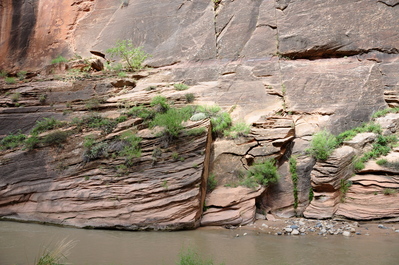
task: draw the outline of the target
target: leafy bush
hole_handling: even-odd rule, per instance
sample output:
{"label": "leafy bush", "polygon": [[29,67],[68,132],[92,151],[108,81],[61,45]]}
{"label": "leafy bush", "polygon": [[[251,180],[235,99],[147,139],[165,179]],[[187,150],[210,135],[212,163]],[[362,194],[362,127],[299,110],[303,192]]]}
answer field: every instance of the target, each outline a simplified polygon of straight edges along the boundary
{"label": "leafy bush", "polygon": [[223,134],[224,131],[231,126],[232,120],[229,113],[225,112],[224,112],[217,114],[217,116],[211,118],[212,130],[215,134]]}
{"label": "leafy bush", "polygon": [[207,130],[203,127],[198,127],[200,128],[195,128],[187,130],[186,133],[189,136],[196,136],[204,134],[206,131]]}
{"label": "leafy bush", "polygon": [[138,117],[143,119],[144,120],[152,120],[155,115],[154,111],[151,110],[140,105],[141,106],[137,106],[133,107],[126,112],[125,114],[130,117]]}
{"label": "leafy bush", "polygon": [[163,134],[164,136],[168,136],[172,138],[177,137],[182,129],[183,129],[182,122],[187,120],[191,117],[193,110],[191,107],[188,106],[181,109],[171,108],[165,113],[158,113],[150,124],[150,127],[160,126],[165,128]]}
{"label": "leafy bush", "polygon": [[134,47],[131,40],[120,40],[122,41],[118,41],[114,47],[107,50],[105,51],[108,53],[113,57],[120,57],[125,64],[126,64],[127,70],[133,71],[138,70],[142,68],[142,64],[144,61],[149,55],[143,51],[141,47]]}
{"label": "leafy bush", "polygon": [[8,84],[12,84],[16,83],[16,79],[13,77],[5,77],[5,82]]}
{"label": "leafy bush", "polygon": [[315,134],[314,134],[310,144],[310,146],[306,151],[306,152],[314,157],[318,160],[323,160],[321,161],[328,159],[328,158],[336,147],[337,145],[337,141],[335,137],[335,136],[324,130],[323,130],[319,132]]}
{"label": "leafy bush", "polygon": [[385,188],[383,191],[383,194],[388,196],[391,195],[395,194],[396,192],[396,190],[394,189],[389,188]]}
{"label": "leafy bush", "polygon": [[255,188],[258,184],[266,186],[271,183],[275,183],[278,181],[279,175],[277,171],[277,167],[276,167],[274,159],[266,159],[264,162],[260,163],[256,163],[249,168],[247,176],[240,184],[241,185],[251,188]]}
{"label": "leafy bush", "polygon": [[7,135],[7,136],[3,138],[0,142],[0,150],[12,149],[17,147],[23,144],[26,138],[26,135],[23,134],[19,131],[18,133],[14,134]]}
{"label": "leafy bush", "polygon": [[69,135],[69,133],[65,131],[57,131],[53,132],[48,134],[49,135],[44,136],[42,140],[40,142],[46,145],[58,145],[66,141]]}
{"label": "leafy bush", "polygon": [[51,61],[51,64],[58,64],[63,62],[67,62],[68,60],[62,56],[60,54],[59,56]]}
{"label": "leafy bush", "polygon": [[118,75],[118,77],[122,77],[123,78],[127,77],[127,73],[125,72],[119,72]]}
{"label": "leafy bush", "polygon": [[336,137],[337,139],[337,145],[339,145],[343,143],[344,141],[348,141],[352,139],[359,133],[369,132],[373,132],[378,134],[382,132],[381,127],[379,124],[371,123],[365,123],[360,126],[350,130],[344,132],[340,134]]}
{"label": "leafy bush", "polygon": [[119,152],[119,155],[126,157],[126,163],[129,165],[133,164],[132,163],[132,158],[136,158],[141,156],[141,152],[140,143],[142,139],[130,131],[126,131],[128,132],[124,132],[121,136],[121,140],[125,143],[123,150]]}
{"label": "leafy bush", "polygon": [[31,131],[31,134],[37,134],[50,130],[54,129],[59,128],[65,125],[65,123],[57,120],[55,118],[51,117],[52,118],[44,118],[41,120],[37,121],[34,127]]}
{"label": "leafy bush", "polygon": [[345,199],[347,191],[348,191],[352,184],[352,182],[348,180],[342,179],[340,181],[340,191],[342,195],[341,198],[341,202],[345,202]]}
{"label": "leafy bush", "polygon": [[38,137],[36,136],[38,135],[33,135],[31,136],[25,140],[24,145],[26,149],[30,150],[34,149],[38,145],[40,141]]}
{"label": "leafy bush", "polygon": [[71,124],[71,125],[75,125],[78,127],[93,128],[102,130],[104,134],[108,134],[112,132],[118,123],[116,120],[108,119],[110,118],[105,118],[98,114],[93,114],[80,119],[74,119]]}
{"label": "leafy bush", "polygon": [[377,164],[381,166],[382,166],[388,163],[387,159],[380,159],[376,161]]}
{"label": "leafy bush", "polygon": [[84,161],[86,162],[95,160],[102,157],[108,157],[108,143],[106,142],[93,143],[91,138],[88,138],[84,140],[87,141],[85,145],[87,146],[87,149],[84,154]]}
{"label": "leafy bush", "polygon": [[176,83],[175,85],[174,83],[174,88],[179,91],[180,91],[186,90],[190,87],[185,84],[181,83]]}
{"label": "leafy bush", "polygon": [[376,112],[372,115],[372,118],[377,118],[382,117],[388,114],[389,113],[397,113],[399,112],[399,108],[386,108],[388,109],[380,110]]}
{"label": "leafy bush", "polygon": [[158,95],[153,98],[150,103],[150,106],[155,107],[157,112],[161,112],[163,113],[170,109],[170,107],[168,103],[167,104],[167,99],[165,97]]}
{"label": "leafy bush", "polygon": [[228,129],[224,131],[224,136],[234,138],[236,138],[240,136],[244,136],[249,134],[250,130],[250,126],[243,122],[240,122],[233,125],[233,126]]}
{"label": "leafy bush", "polygon": [[27,72],[25,71],[19,71],[17,74],[17,75],[20,80],[24,80],[26,76]]}
{"label": "leafy bush", "polygon": [[292,156],[289,160],[289,165],[290,169],[291,177],[293,184],[294,205],[294,209],[296,209],[298,206],[298,186],[297,188],[298,181],[297,166],[297,162],[296,157]]}
{"label": "leafy bush", "polygon": [[7,77],[8,73],[6,71],[2,70],[1,72],[0,70],[0,78],[2,78]]}
{"label": "leafy bush", "polygon": [[185,94],[185,97],[186,103],[192,103],[195,99],[195,95],[192,93],[187,93],[189,94]]}
{"label": "leafy bush", "polygon": [[102,102],[102,100],[98,98],[92,98],[87,101],[86,100],[85,107],[89,110],[97,110],[100,106]]}

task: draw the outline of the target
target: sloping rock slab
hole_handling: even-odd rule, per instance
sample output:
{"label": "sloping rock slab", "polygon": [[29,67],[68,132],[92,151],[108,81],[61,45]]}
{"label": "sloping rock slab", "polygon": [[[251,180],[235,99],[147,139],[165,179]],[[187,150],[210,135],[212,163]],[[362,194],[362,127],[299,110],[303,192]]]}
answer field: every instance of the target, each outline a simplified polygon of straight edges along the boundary
{"label": "sloping rock slab", "polygon": [[216,188],[206,199],[206,206],[210,207],[203,215],[201,222],[201,226],[239,225],[244,225],[254,221],[256,209],[255,202],[255,198],[261,195],[266,188],[259,186],[255,190],[243,187],[232,188],[222,187]]}

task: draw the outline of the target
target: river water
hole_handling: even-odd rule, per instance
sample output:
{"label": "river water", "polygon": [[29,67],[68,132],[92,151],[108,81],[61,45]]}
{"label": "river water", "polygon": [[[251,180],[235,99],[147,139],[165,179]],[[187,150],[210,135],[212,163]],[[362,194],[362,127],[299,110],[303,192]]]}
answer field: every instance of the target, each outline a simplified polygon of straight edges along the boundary
{"label": "river water", "polygon": [[[258,234],[254,231],[218,229],[200,229],[192,231],[170,232],[137,232],[102,230],[88,230],[3,221],[0,224],[0,265],[12,265],[33,264],[43,251],[44,247],[54,246],[57,242],[65,238],[76,241],[75,246],[68,257],[68,263],[79,265],[87,265],[162,264],[176,264],[180,251],[189,247],[196,250],[203,257],[212,258],[216,264],[223,263],[227,265],[280,264],[399,264],[399,234],[375,237],[367,236],[356,236],[348,238],[341,236],[324,237],[320,236],[278,236],[266,234]],[[244,231],[249,234],[243,236]]]}

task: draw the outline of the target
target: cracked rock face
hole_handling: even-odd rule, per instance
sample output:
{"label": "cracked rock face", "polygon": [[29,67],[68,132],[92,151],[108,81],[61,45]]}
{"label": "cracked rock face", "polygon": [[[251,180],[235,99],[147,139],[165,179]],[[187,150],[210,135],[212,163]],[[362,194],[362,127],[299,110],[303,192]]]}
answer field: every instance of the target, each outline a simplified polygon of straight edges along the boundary
{"label": "cracked rock face", "polygon": [[[160,87],[163,94],[178,104],[184,102],[183,93],[172,91],[168,87],[179,81],[191,86],[189,92],[196,95],[196,104],[217,104],[230,113],[234,122],[243,121],[252,126],[250,135],[236,139],[216,139],[209,160],[210,171],[217,175],[219,186],[237,180],[237,176],[255,161],[270,157],[278,159],[281,179],[258,196],[247,200],[241,205],[234,205],[234,211],[225,216],[221,209],[210,209],[204,223],[223,224],[247,222],[254,217],[255,205],[281,216],[290,216],[304,212],[305,216],[316,218],[329,218],[335,215],[356,219],[388,218],[396,215],[395,209],[371,214],[382,202],[393,203],[393,196],[383,195],[383,191],[395,184],[395,178],[381,179],[378,172],[357,175],[350,190],[345,204],[340,203],[339,181],[348,177],[347,167],[353,155],[362,153],[369,142],[350,143],[325,162],[316,162],[305,154],[313,133],[321,129],[326,129],[336,134],[369,121],[373,113],[388,106],[399,107],[398,5],[397,0],[365,1],[321,1],[261,0],[221,1],[217,6],[210,0],[187,1],[181,0],[151,1],[135,0],[113,1],[105,0],[61,1],[39,0],[21,1],[3,0],[0,5],[0,69],[15,75],[20,69],[43,74],[65,72],[66,66],[42,68],[59,55],[70,58],[76,54],[86,57],[91,56],[90,51],[104,52],[118,40],[129,39],[152,56],[144,63],[157,68],[136,75],[137,87],[133,88],[113,88],[110,82],[85,81],[77,82],[49,81],[8,85],[0,78],[0,137],[16,131],[28,132],[37,120],[46,116],[68,120],[86,111],[85,102],[95,97],[105,98],[100,110],[114,116],[122,103],[148,102],[158,92],[144,91],[149,86]],[[191,176],[195,179],[191,188],[176,187],[171,197],[161,197],[171,219],[160,217],[155,209],[147,219],[142,215],[133,217],[147,225],[129,227],[135,229],[160,228],[153,223],[182,227],[193,227],[199,224],[202,192],[196,185],[204,180],[199,175]],[[85,221],[94,219],[101,227],[113,223],[101,219],[101,214],[91,214],[100,206],[95,202],[87,207],[87,216],[69,216],[60,205],[54,205],[62,215],[60,220],[48,213],[50,203],[40,207],[33,203],[44,197],[30,195],[30,191],[12,194],[3,181],[0,186],[7,191],[9,202],[26,202],[26,210],[15,204],[10,214],[28,216],[36,207],[42,210],[36,219],[59,223],[66,222],[77,226],[96,225]],[[58,155],[47,149],[42,151],[40,159],[24,153],[6,154],[19,159],[26,158],[24,167],[46,172],[43,176],[31,176],[32,172],[15,164],[0,164],[18,179],[25,173],[37,182],[30,188],[53,189],[52,185],[40,186],[44,175],[63,185],[69,185],[64,175],[56,172],[54,163]],[[293,185],[287,161],[294,154],[298,159],[298,208],[294,210]],[[382,122],[386,134],[397,133],[396,117],[387,116]],[[120,225],[128,228],[133,215],[124,212]],[[181,196],[192,199],[175,208],[165,202],[184,200]],[[375,206],[365,209],[361,204],[364,199],[375,200]],[[92,174],[112,178],[111,174],[98,171],[95,165]],[[312,184],[316,199],[309,205],[308,196]],[[146,189],[158,192],[161,188],[146,182]],[[117,182],[110,199],[120,197]],[[153,132],[140,128],[142,136],[153,137]],[[93,197],[98,198],[104,191],[95,186]],[[18,104],[12,100],[8,93],[21,95]],[[68,109],[66,103],[73,105],[75,113],[63,115]],[[378,194],[371,197],[367,189],[372,186]],[[45,104],[39,102],[39,95],[46,95]],[[107,207],[114,207],[115,201],[107,201]],[[108,180],[96,180],[101,185],[106,185]],[[182,215],[175,215],[177,209],[184,209]],[[238,219],[239,213],[245,213],[245,219]],[[161,167],[169,170],[171,166],[166,163]],[[83,172],[69,176],[82,176]],[[69,198],[77,194],[65,194]]]}

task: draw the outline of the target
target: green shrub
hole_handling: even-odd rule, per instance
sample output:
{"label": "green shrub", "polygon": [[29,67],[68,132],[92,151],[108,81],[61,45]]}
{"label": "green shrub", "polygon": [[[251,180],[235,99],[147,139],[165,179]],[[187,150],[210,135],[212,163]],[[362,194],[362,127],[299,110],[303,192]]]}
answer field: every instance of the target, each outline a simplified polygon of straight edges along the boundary
{"label": "green shrub", "polygon": [[344,202],[345,200],[347,191],[348,191],[352,184],[352,182],[348,180],[342,179],[340,181],[341,202]]}
{"label": "green shrub", "polygon": [[133,158],[137,158],[141,156],[141,151],[140,144],[142,139],[130,131],[126,131],[128,132],[124,132],[121,136],[121,140],[125,143],[123,150],[119,152],[119,155],[122,156],[126,157],[126,162],[128,165],[132,165],[132,162]]}
{"label": "green shrub", "polygon": [[122,115],[120,116],[114,120],[118,123],[121,123],[127,121],[128,117],[126,115]]}
{"label": "green shrub", "polygon": [[289,164],[291,176],[292,181],[293,185],[294,204],[294,209],[297,209],[298,205],[298,181],[297,166],[297,162],[296,157],[292,156],[289,160]]}
{"label": "green shrub", "polygon": [[34,150],[32,149],[36,148],[40,141],[38,137],[36,136],[38,135],[33,135],[31,136],[25,140],[24,144],[25,148],[29,150]]}
{"label": "green shrub", "polygon": [[312,187],[309,188],[309,193],[308,197],[309,203],[313,200],[314,196],[314,192]]}
{"label": "green shrub", "polygon": [[102,100],[98,98],[92,98],[87,101],[86,100],[85,107],[89,110],[97,110],[100,106],[102,102]]}
{"label": "green shrub", "polygon": [[130,40],[120,40],[122,41],[118,41],[114,47],[107,50],[105,51],[108,53],[113,57],[120,57],[125,64],[126,64],[127,70],[133,71],[138,70],[142,68],[142,64],[144,61],[149,55],[143,51],[141,47],[134,47],[134,46]]}
{"label": "green shrub", "polygon": [[5,82],[8,84],[13,84],[17,82],[15,78],[13,77],[5,77]]}
{"label": "green shrub", "polygon": [[212,130],[215,134],[223,134],[223,132],[231,126],[232,120],[229,113],[225,112],[223,112],[216,115],[216,116],[211,118]]}
{"label": "green shrub", "polygon": [[31,134],[37,134],[50,130],[54,129],[59,128],[65,125],[65,123],[57,120],[55,118],[51,117],[52,118],[44,118],[41,120],[37,121],[34,127],[31,131]]}
{"label": "green shrub", "polygon": [[388,196],[391,195],[395,194],[396,192],[396,190],[394,189],[389,188],[385,188],[383,191],[383,194]]}
{"label": "green shrub", "polygon": [[399,112],[399,108],[387,108],[387,109],[376,111],[372,116],[372,118],[377,118],[382,117],[388,114],[389,113],[397,113]]}
{"label": "green shrub", "polygon": [[92,138],[85,138],[85,143],[87,149],[84,154],[84,161],[86,162],[95,160],[102,157],[108,157],[108,148],[109,146],[107,142],[104,142],[94,143]]}
{"label": "green shrub", "polygon": [[3,138],[0,142],[0,150],[14,149],[15,148],[23,144],[26,138],[26,135],[22,134],[20,131],[18,133],[14,134],[7,135],[7,136]]}
{"label": "green shrub", "polygon": [[216,188],[217,184],[216,176],[214,174],[210,174],[208,177],[207,186],[207,191],[208,193],[213,191]]}
{"label": "green shrub", "polygon": [[165,128],[163,134],[164,136],[168,136],[172,138],[177,137],[183,128],[182,123],[184,121],[186,121],[191,117],[193,110],[191,107],[188,106],[181,109],[171,108],[165,113],[158,113],[150,124],[150,127],[160,126]]}
{"label": "green shrub", "polygon": [[98,129],[102,130],[104,134],[108,134],[112,132],[118,123],[116,120],[105,118],[98,114],[93,114],[80,119],[74,119],[71,124],[72,125],[76,125],[78,128],[81,127],[89,128]]}
{"label": "green shrub", "polygon": [[365,123],[360,126],[350,130],[344,132],[340,134],[336,137],[337,139],[337,145],[341,145],[344,141],[348,141],[352,139],[359,133],[369,132],[373,132],[377,134],[381,133],[381,126],[372,122],[370,123]]}
{"label": "green shrub", "polygon": [[127,77],[127,73],[125,72],[119,72],[118,75],[118,77],[122,77],[123,78]]}
{"label": "green shrub", "polygon": [[234,138],[236,138],[240,136],[244,136],[248,135],[251,129],[250,130],[250,126],[243,122],[240,122],[233,125],[233,126],[228,129],[224,131],[224,136]]}
{"label": "green shrub", "polygon": [[20,80],[24,80],[26,76],[27,72],[25,71],[19,71],[17,74],[17,75]]}
{"label": "green shrub", "polygon": [[185,84],[181,83],[176,83],[175,85],[174,83],[174,88],[179,91],[180,91],[186,90],[190,87]]}
{"label": "green shrub", "polygon": [[83,146],[88,149],[90,149],[95,143],[95,139],[94,135],[87,135],[89,136],[85,136],[84,139]]}
{"label": "green shrub", "polygon": [[143,107],[145,106],[139,105],[141,106],[137,106],[133,107],[126,112],[125,114],[129,117],[138,117],[143,119],[144,120],[151,120],[155,116],[155,112],[150,109]]}
{"label": "green shrub", "polygon": [[59,56],[51,61],[51,64],[57,64],[69,61],[67,59],[60,55]]}
{"label": "green shrub", "polygon": [[46,145],[58,145],[66,141],[69,135],[69,133],[65,131],[54,131],[56,132],[52,132],[45,136],[43,138],[40,142]]}
{"label": "green shrub", "polygon": [[47,98],[47,95],[45,94],[41,94],[39,97],[39,102],[42,104],[44,104]]}
{"label": "green shrub", "polygon": [[185,97],[186,103],[192,103],[195,99],[195,95],[192,93],[187,93],[189,94],[185,94]]}
{"label": "green shrub", "polygon": [[359,171],[365,168],[365,165],[363,161],[361,160],[363,159],[356,159],[353,165],[355,171]]}
{"label": "green shrub", "polygon": [[307,153],[311,155],[318,160],[327,160],[336,147],[337,145],[337,141],[335,137],[335,136],[324,130],[321,131],[313,135],[310,145],[310,146],[306,151]]}
{"label": "green shrub", "polygon": [[1,72],[0,70],[0,78],[4,78],[7,77],[8,73],[6,71],[2,70]]}
{"label": "green shrub", "polygon": [[198,121],[203,120],[207,118],[208,118],[206,114],[201,112],[200,113],[196,113],[189,119],[192,121]]}
{"label": "green shrub", "polygon": [[381,166],[386,165],[388,163],[387,159],[380,159],[376,161],[377,164]]}
{"label": "green shrub", "polygon": [[168,103],[167,104],[167,99],[165,97],[158,95],[153,98],[150,103],[150,106],[155,107],[157,112],[161,112],[163,113],[167,111],[170,107]]}
{"label": "green shrub", "polygon": [[265,186],[269,185],[271,183],[275,183],[279,180],[279,175],[275,163],[274,159],[266,159],[264,162],[260,163],[256,163],[249,168],[247,176],[244,180],[240,182],[240,186],[241,185],[251,188],[255,188],[258,184]]}

